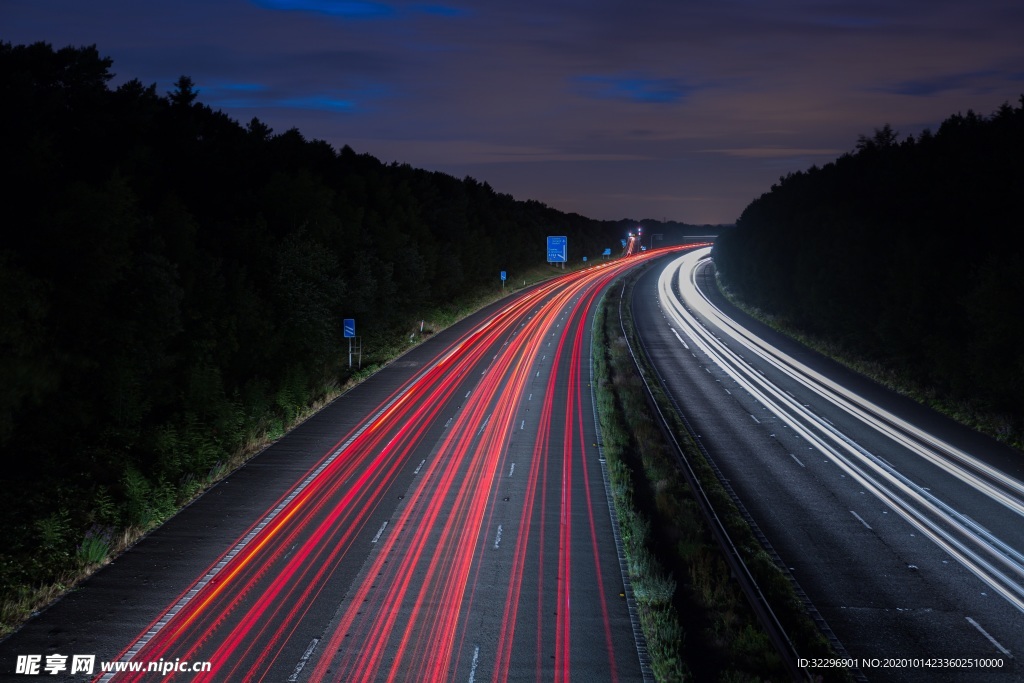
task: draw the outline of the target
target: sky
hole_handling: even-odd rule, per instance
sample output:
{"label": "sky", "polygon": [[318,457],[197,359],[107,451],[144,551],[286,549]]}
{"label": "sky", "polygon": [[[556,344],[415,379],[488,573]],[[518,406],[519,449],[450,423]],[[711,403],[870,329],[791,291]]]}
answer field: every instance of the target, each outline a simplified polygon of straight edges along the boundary
{"label": "sky", "polygon": [[489,183],[496,191],[597,219],[675,220],[693,224],[732,224],[748,204],[785,174],[825,164],[855,147],[857,138],[889,123],[903,137],[937,127],[946,117],[971,110],[987,116],[1004,103],[1018,104],[1024,89],[1024,3],[1017,0],[177,0],[0,0],[0,40],[18,45],[44,41],[56,47],[94,45],[113,61],[114,85],[135,78],[165,94],[181,74],[195,81],[200,101],[245,124],[255,116],[279,133],[295,127],[306,137],[396,162]]}

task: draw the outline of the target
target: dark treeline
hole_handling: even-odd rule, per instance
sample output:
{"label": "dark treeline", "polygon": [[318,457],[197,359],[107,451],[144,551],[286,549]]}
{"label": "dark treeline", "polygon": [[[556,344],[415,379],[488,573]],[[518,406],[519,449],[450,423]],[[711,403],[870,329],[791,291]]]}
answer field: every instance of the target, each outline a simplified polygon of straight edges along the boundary
{"label": "dark treeline", "polygon": [[546,234],[567,235],[571,261],[617,246],[623,223],[600,222],[495,192],[488,184],[410,168],[306,138],[295,128],[277,135],[255,117],[245,126],[199,102],[191,80],[184,76],[164,95],[136,80],[111,88],[112,63],[93,47],[55,49],[44,43],[22,46],[0,43],[0,182],[5,240],[0,246],[0,443],[5,494],[0,505],[0,583],[5,590],[52,580],[65,568],[102,557],[116,529],[151,527],[210,479],[210,473],[254,434],[278,431],[323,388],[339,382],[343,317],[354,317],[369,351],[374,341],[406,336],[419,317],[485,286],[499,287],[499,274],[544,264]]}
{"label": "dark treeline", "polygon": [[949,405],[967,407],[967,412],[996,418],[991,425],[1018,440],[1024,421],[1024,102],[1018,107],[1005,104],[988,117],[969,112],[947,118],[936,131],[902,139],[889,125],[858,141],[855,150],[822,167],[788,175],[745,209],[736,225],[720,235],[713,252],[723,281],[745,301],[805,331],[839,344],[844,350],[875,363]]}

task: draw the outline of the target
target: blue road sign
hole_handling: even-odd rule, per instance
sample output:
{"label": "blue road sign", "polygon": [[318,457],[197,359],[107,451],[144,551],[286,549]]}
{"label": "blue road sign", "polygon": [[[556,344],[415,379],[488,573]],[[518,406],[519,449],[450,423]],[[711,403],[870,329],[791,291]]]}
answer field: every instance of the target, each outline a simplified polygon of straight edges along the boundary
{"label": "blue road sign", "polygon": [[503,282],[504,281],[507,279],[507,275],[506,271],[501,271],[500,274],[500,278]]}
{"label": "blue road sign", "polygon": [[587,256],[583,256],[582,259],[583,262],[587,262],[588,259]]}
{"label": "blue road sign", "polygon": [[624,239],[619,240],[621,241],[622,247],[626,247],[627,243],[627,241],[628,240]]}
{"label": "blue road sign", "polygon": [[602,253],[603,256],[607,256],[611,255],[611,248],[606,248]]}
{"label": "blue road sign", "polygon": [[345,338],[353,338],[356,336],[355,331],[355,319],[343,319],[343,330]]}
{"label": "blue road sign", "polygon": [[567,261],[567,236],[547,236],[547,262],[559,262],[563,263]]}

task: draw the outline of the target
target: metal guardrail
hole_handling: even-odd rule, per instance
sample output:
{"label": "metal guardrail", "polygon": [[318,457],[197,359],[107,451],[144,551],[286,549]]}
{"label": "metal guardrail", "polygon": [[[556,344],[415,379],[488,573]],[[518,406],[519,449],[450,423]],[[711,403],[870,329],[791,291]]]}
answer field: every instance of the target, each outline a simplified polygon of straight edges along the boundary
{"label": "metal guardrail", "polygon": [[[795,681],[814,681],[814,677],[808,669],[798,666],[798,654],[788,634],[771,607],[733,542],[724,524],[716,512],[655,397],[648,380],[648,376],[638,358],[626,330],[622,312],[622,302],[625,297],[625,280],[619,303],[620,326],[630,354],[644,384],[648,400],[655,412],[664,432],[673,444],[683,473],[691,487],[716,540],[723,550],[731,572],[739,584],[759,621],[781,657],[787,670]],[[694,433],[683,415],[680,415],[689,432]],[[703,446],[698,442],[698,447],[703,450]]]}

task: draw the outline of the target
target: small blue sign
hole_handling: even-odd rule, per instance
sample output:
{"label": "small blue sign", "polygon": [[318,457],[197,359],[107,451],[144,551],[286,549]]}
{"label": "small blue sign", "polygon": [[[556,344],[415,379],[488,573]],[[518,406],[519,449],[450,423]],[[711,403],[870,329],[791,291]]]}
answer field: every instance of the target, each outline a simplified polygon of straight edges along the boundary
{"label": "small blue sign", "polygon": [[611,248],[606,248],[602,253],[603,256],[607,256],[611,255]]}
{"label": "small blue sign", "polygon": [[582,259],[583,262],[587,262],[588,259],[587,256],[583,256]]}
{"label": "small blue sign", "polygon": [[619,240],[621,241],[622,247],[626,247],[627,243],[627,241],[628,240],[624,239]]}
{"label": "small blue sign", "polygon": [[355,319],[343,319],[343,332],[345,338],[353,338],[356,336],[355,331]]}
{"label": "small blue sign", "polygon": [[558,262],[562,263],[567,262],[567,236],[547,236],[547,262]]}
{"label": "small blue sign", "polygon": [[503,282],[504,281],[507,279],[507,275],[506,271],[501,271],[500,274],[500,278]]}

